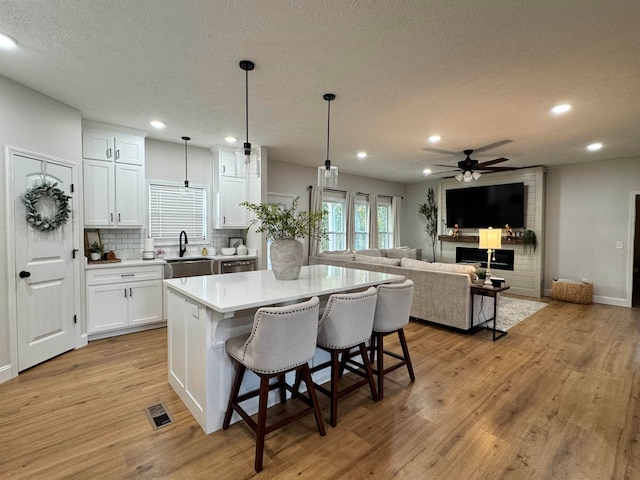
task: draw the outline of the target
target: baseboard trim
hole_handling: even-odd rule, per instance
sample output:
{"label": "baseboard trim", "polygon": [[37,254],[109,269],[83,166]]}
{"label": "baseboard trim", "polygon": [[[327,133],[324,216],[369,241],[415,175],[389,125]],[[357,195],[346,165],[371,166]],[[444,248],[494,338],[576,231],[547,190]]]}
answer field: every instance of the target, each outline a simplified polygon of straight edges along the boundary
{"label": "baseboard trim", "polygon": [[88,341],[92,341],[126,334],[139,332],[158,328],[162,328],[167,326],[167,322],[162,322],[156,323],[123,329],[101,332],[96,333],[88,335]]}
{"label": "baseboard trim", "polygon": [[3,383],[15,377],[15,375],[13,375],[13,365],[9,364],[4,366],[0,367],[0,383]]}

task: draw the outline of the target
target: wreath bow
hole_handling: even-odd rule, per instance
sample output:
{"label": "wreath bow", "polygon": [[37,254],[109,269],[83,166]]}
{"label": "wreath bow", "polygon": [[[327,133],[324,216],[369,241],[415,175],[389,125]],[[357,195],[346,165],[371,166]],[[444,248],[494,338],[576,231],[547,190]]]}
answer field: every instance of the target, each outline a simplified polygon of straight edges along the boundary
{"label": "wreath bow", "polygon": [[[33,187],[25,192],[22,201],[25,205],[26,209],[26,217],[27,222],[40,231],[52,231],[63,225],[67,222],[71,210],[69,206],[69,198],[58,186],[57,182],[53,183],[45,181],[41,184]],[[42,216],[38,211],[38,203],[42,195],[50,197],[54,199],[56,203],[56,213],[54,217]]]}

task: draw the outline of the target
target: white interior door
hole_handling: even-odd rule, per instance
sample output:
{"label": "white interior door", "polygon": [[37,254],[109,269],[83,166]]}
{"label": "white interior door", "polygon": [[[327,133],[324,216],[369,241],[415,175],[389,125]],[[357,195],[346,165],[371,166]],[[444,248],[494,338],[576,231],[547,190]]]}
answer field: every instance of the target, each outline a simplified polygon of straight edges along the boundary
{"label": "white interior door", "polygon": [[[18,354],[18,370],[20,371],[74,348],[75,344],[74,307],[74,267],[72,258],[73,240],[73,220],[71,215],[65,224],[52,231],[40,231],[29,225],[25,219],[25,208],[21,200],[27,189],[42,182],[43,178],[52,182],[58,182],[58,187],[70,196],[73,173],[71,167],[14,153],[12,157],[14,177],[14,230],[16,289],[16,307]],[[42,215],[55,216],[55,200],[43,195],[38,203],[38,210]]]}

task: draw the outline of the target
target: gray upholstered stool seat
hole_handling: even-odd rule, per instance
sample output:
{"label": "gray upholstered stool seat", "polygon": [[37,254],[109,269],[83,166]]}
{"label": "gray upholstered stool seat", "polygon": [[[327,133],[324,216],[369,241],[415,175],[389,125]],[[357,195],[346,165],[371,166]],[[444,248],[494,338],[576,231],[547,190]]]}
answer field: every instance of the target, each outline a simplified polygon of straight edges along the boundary
{"label": "gray upholstered stool seat", "polygon": [[[376,361],[374,372],[377,376],[378,382],[377,389],[380,400],[384,397],[383,383],[384,375],[406,364],[411,381],[415,381],[415,378],[403,328],[408,324],[414,290],[414,282],[408,279],[401,283],[385,284],[377,286],[378,294],[371,338],[371,362]],[[383,337],[397,332],[403,355],[383,349]],[[388,367],[384,367],[384,355],[390,356],[400,361]]]}
{"label": "gray upholstered stool seat", "polygon": [[[348,294],[335,294],[330,296],[320,321],[318,336],[318,347],[330,353],[330,360],[312,368],[312,373],[331,366],[331,380],[329,389],[316,384],[317,390],[330,397],[330,424],[335,427],[337,423],[337,404],[338,398],[353,391],[363,385],[368,384],[374,401],[378,400],[373,374],[369,360],[365,343],[371,335],[377,295],[376,289],[372,287],[368,291]],[[340,390],[338,388],[341,366],[357,375],[362,376],[361,380]],[[357,347],[363,359],[363,368],[354,368],[349,362],[349,352],[353,347]],[[341,365],[340,361],[341,355],[343,361]]]}
{"label": "gray upholstered stool seat", "polygon": [[[256,312],[251,334],[229,339],[225,344],[227,354],[238,363],[222,428],[228,430],[233,412],[237,412],[254,431],[257,435],[255,459],[255,469],[258,473],[262,468],[265,435],[306,415],[313,413],[319,433],[324,436],[325,430],[308,363],[315,353],[318,328],[319,297],[313,297],[309,301],[283,307],[271,307],[261,308]],[[306,404],[307,408],[271,425],[266,425],[267,413],[267,399],[269,391],[277,388],[280,393],[280,401],[283,405],[286,401],[286,390]],[[244,374],[247,368],[260,377],[260,388],[240,395],[238,395]],[[241,406],[240,402],[259,396],[259,407],[257,423]],[[295,388],[285,382],[285,374],[291,371],[296,371]],[[307,397],[298,391],[300,380],[304,380],[307,387]],[[277,377],[276,383],[269,383],[272,377]]]}

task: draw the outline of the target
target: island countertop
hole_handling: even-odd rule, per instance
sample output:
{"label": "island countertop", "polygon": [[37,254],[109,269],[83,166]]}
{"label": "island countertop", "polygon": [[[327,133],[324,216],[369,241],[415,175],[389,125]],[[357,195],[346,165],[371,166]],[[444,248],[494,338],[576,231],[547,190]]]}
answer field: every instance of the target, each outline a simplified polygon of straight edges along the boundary
{"label": "island countertop", "polygon": [[164,281],[169,289],[173,289],[215,311],[223,313],[297,300],[312,296],[324,295],[386,283],[403,280],[404,276],[392,274],[324,265],[303,266],[298,280],[276,280],[272,271],[264,270],[229,274],[170,279]]}

